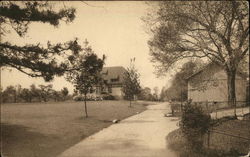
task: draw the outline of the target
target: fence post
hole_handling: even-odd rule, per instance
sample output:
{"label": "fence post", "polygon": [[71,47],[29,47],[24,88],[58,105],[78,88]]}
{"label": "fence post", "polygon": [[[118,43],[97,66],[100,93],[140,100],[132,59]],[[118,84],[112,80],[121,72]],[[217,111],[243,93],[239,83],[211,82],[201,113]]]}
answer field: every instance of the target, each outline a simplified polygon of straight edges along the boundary
{"label": "fence post", "polygon": [[180,108],[182,114],[183,112],[183,103],[181,103],[181,107]]}
{"label": "fence post", "polygon": [[215,103],[216,113],[216,120],[217,118],[217,105]]}
{"label": "fence post", "polygon": [[210,130],[208,130],[207,145],[208,149],[210,146]]}
{"label": "fence post", "polygon": [[208,106],[208,101],[207,99],[205,103],[207,112],[209,115],[210,113]]}

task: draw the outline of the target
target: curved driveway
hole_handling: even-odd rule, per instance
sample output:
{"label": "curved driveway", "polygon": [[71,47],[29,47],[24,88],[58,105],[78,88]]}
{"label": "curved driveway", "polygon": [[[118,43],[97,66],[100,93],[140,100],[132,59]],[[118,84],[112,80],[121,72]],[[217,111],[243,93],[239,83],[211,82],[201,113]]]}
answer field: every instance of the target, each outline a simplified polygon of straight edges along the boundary
{"label": "curved driveway", "polygon": [[121,121],[120,123],[114,124],[85,139],[79,143],[73,146],[58,156],[61,157],[177,157],[177,155],[173,152],[167,148],[166,138],[167,134],[176,129],[177,129],[177,122],[178,122],[176,118],[164,117],[164,113],[169,112],[168,103],[160,103],[162,104],[148,106],[147,110],[139,114],[130,117],[126,119]]}

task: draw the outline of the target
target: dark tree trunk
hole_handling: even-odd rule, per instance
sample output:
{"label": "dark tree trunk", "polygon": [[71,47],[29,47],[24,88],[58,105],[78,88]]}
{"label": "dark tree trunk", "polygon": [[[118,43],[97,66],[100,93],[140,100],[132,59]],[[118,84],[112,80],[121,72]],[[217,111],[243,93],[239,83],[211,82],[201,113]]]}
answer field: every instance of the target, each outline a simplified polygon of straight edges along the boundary
{"label": "dark tree trunk", "polygon": [[17,103],[17,95],[15,90],[14,95],[14,103]]}
{"label": "dark tree trunk", "polygon": [[236,117],[236,95],[235,88],[235,84],[236,70],[232,70],[234,71],[227,72],[227,78],[228,94],[228,103],[230,107],[234,107],[234,114]]}
{"label": "dark tree trunk", "polygon": [[45,97],[43,98],[44,102],[47,102],[47,98]]}
{"label": "dark tree trunk", "polygon": [[132,102],[133,96],[129,96],[129,99],[130,103],[129,107],[132,107]]}
{"label": "dark tree trunk", "polygon": [[88,116],[87,110],[86,97],[86,93],[84,96],[84,100],[85,110],[85,115],[87,119]]}

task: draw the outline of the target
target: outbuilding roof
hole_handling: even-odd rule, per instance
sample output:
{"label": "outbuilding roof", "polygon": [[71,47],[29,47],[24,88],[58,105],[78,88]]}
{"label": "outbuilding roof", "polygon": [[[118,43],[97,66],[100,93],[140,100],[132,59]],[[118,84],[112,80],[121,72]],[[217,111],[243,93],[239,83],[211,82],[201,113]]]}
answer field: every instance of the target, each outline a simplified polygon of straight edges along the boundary
{"label": "outbuilding roof", "polygon": [[[218,66],[219,69],[220,67],[223,71],[222,67],[221,67],[218,65],[212,62],[208,63],[208,64],[204,66],[199,70],[193,74],[186,78],[184,79],[188,80],[192,78],[198,74],[211,67],[212,66]],[[237,75],[243,78],[244,79],[248,78],[247,77],[247,75],[239,71],[237,71]]]}

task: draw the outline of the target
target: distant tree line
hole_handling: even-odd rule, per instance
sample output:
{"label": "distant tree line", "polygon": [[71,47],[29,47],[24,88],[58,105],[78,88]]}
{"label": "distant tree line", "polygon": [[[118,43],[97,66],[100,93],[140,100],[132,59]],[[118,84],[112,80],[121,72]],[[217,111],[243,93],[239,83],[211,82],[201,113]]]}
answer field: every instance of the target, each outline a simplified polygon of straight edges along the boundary
{"label": "distant tree line", "polygon": [[145,87],[141,89],[139,94],[138,97],[139,100],[154,101],[162,101],[161,97],[158,95],[158,87],[154,87],[154,92],[152,92],[152,91],[149,87]]}
{"label": "distant tree line", "polygon": [[11,85],[6,87],[4,91],[1,90],[2,100],[0,100],[4,103],[10,103],[29,102],[39,102],[58,101],[63,101],[67,100],[71,98],[68,91],[67,87],[63,87],[60,91],[54,90],[52,85],[51,84],[47,85],[40,85],[37,87],[33,84],[29,87],[31,88],[22,88],[21,85],[13,86]]}
{"label": "distant tree line", "polygon": [[167,100],[170,101],[170,100],[175,101],[186,101],[188,96],[188,87],[187,80],[185,80],[197,71],[203,64],[202,62],[198,61],[193,61],[191,60],[184,64],[180,69],[174,76],[171,83],[170,87],[165,90],[164,89],[161,93],[161,99]]}

